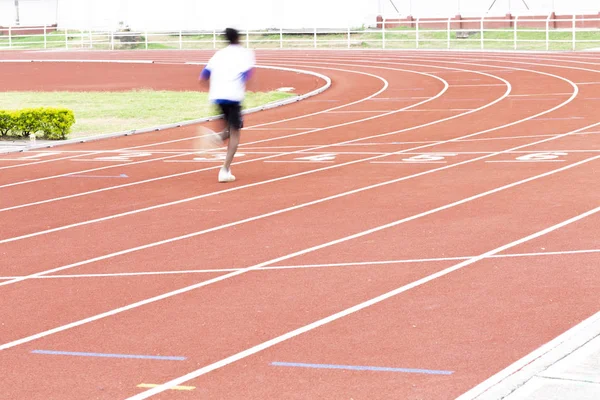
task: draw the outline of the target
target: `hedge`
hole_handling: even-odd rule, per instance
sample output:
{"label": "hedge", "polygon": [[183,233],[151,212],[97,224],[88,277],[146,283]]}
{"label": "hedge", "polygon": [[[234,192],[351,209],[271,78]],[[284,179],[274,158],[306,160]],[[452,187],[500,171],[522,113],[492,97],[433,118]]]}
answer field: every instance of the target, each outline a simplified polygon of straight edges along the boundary
{"label": "hedge", "polygon": [[0,110],[0,136],[26,137],[32,134],[42,133],[41,138],[52,140],[57,140],[66,139],[71,131],[71,127],[75,122],[74,114],[71,110],[62,108],[32,108],[13,111],[6,111]]}

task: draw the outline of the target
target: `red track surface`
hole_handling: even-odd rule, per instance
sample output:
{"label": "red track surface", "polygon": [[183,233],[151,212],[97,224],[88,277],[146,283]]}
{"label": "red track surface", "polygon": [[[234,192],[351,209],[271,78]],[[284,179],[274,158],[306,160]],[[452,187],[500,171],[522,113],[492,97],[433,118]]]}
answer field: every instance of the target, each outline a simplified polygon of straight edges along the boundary
{"label": "red track surface", "polygon": [[[162,384],[186,375],[177,385],[195,386],[191,392],[158,387],[156,399],[453,399],[599,310],[600,254],[597,178],[600,167],[600,79],[599,56],[575,54],[538,55],[482,53],[267,51],[257,53],[260,64],[316,71],[332,78],[332,88],[305,101],[248,116],[232,185],[215,183],[219,160],[193,161],[194,126],[7,156],[0,161],[0,292],[2,296],[0,336],[1,393],[8,399],[127,398],[146,391],[137,384]],[[155,60],[157,64],[102,64],[111,74],[88,73],[99,64],[0,64],[1,89],[14,90],[19,75],[34,72],[46,82],[26,80],[37,88],[99,89],[108,77],[120,87],[193,88],[199,67],[181,65],[185,61],[206,62],[210,52],[141,52],[55,53],[0,53],[1,59],[105,59]],[[293,86],[306,93],[323,83],[305,75],[266,71],[257,78],[260,89]],[[448,375],[273,366],[273,362],[366,366],[453,371]],[[33,354],[34,350],[149,355],[184,356],[186,361],[84,357]],[[124,154],[121,161],[97,159]]]}

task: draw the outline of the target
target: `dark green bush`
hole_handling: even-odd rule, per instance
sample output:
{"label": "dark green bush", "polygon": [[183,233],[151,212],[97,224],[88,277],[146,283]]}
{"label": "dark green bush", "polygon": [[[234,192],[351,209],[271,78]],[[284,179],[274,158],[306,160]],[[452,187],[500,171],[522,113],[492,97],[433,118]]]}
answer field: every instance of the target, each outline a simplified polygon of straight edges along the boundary
{"label": "dark green bush", "polygon": [[33,108],[14,111],[4,111],[0,110],[0,134],[4,136],[8,135],[20,137],[27,136],[41,132],[44,139],[55,140],[66,139],[71,130],[72,125],[75,123],[75,117],[71,110],[60,108]]}
{"label": "dark green bush", "polygon": [[11,134],[14,136],[28,136],[32,133],[35,133],[41,129],[40,120],[41,114],[39,109],[24,109],[13,112],[13,127],[11,130]]}
{"label": "dark green bush", "polygon": [[41,129],[44,134],[44,138],[51,140],[57,140],[66,139],[71,130],[72,125],[75,123],[74,113],[70,110],[66,109],[52,108],[45,108],[40,117]]}
{"label": "dark green bush", "polygon": [[1,110],[0,111],[0,136],[7,136],[10,131],[14,125],[13,120],[12,112]]}

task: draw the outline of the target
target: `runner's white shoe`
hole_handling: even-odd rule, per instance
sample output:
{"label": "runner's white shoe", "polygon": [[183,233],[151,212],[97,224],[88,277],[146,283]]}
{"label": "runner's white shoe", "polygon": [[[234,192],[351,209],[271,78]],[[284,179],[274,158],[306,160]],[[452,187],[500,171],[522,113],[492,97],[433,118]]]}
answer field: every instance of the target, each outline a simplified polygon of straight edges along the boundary
{"label": "runner's white shoe", "polygon": [[218,181],[223,183],[228,182],[232,182],[236,179],[234,175],[232,175],[230,170],[226,170],[223,168],[221,168],[218,175]]}

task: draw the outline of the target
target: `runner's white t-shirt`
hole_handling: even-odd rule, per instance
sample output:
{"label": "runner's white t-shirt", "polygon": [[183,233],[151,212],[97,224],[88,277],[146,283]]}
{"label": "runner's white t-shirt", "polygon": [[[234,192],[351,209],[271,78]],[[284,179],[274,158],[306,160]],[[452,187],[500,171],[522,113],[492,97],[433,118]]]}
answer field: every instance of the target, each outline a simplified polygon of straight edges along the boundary
{"label": "runner's white t-shirt", "polygon": [[218,51],[209,61],[205,69],[210,71],[210,79],[209,100],[213,101],[220,100],[225,100],[241,102],[244,99],[246,86],[244,76],[254,68],[255,62],[254,52],[239,45],[230,45],[225,48]]}

